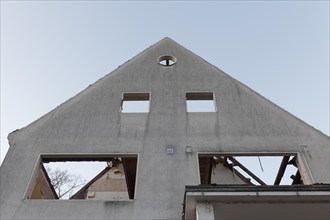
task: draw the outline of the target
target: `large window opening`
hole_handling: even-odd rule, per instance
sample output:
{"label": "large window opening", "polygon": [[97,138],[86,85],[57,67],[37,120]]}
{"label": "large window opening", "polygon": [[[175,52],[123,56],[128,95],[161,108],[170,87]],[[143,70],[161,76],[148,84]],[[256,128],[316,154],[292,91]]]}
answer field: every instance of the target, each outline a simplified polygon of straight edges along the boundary
{"label": "large window opening", "polygon": [[216,112],[216,109],[214,100],[214,96],[213,92],[187,92],[186,95],[186,102],[187,112]]}
{"label": "large window opening", "polygon": [[298,166],[297,154],[273,155],[235,155],[221,154],[207,155],[199,154],[199,161],[200,181],[202,185],[215,184],[237,184],[260,185],[295,185],[304,184]]}
{"label": "large window opening", "polygon": [[123,96],[120,111],[123,113],[145,113],[149,112],[150,98],[150,93],[123,93]]}
{"label": "large window opening", "polygon": [[55,156],[50,155],[48,156],[42,156],[30,185],[26,198],[29,199],[50,199],[73,200],[79,199],[86,200],[130,200],[134,199],[137,167],[137,155],[103,155],[85,156],[79,155],[75,156],[69,155]]}

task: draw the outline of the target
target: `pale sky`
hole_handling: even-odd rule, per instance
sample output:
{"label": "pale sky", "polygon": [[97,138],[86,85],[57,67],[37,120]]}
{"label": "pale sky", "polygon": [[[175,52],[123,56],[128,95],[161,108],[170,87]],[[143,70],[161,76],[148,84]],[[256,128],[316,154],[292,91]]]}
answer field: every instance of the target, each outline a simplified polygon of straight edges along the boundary
{"label": "pale sky", "polygon": [[36,120],[145,49],[165,37],[169,37],[286,110],[329,136],[329,1],[170,1],[32,1],[1,1],[1,162],[8,149],[7,134],[15,130],[24,127]]}

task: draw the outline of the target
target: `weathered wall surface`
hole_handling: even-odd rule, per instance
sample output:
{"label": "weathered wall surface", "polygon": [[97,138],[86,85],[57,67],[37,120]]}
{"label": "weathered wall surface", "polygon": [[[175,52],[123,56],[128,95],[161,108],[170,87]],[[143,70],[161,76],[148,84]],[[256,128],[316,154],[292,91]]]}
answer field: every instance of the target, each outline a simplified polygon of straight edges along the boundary
{"label": "weathered wall surface", "polygon": [[[301,152],[308,164],[315,183],[329,183],[329,137],[286,112],[213,66],[185,49],[170,39],[165,38],[123,65],[88,88],[38,120],[16,132],[9,135],[10,148],[1,168],[1,219],[44,219],[48,218],[65,219],[165,219],[180,219],[185,185],[199,185],[197,152]],[[139,157],[135,201],[78,201],[22,200],[26,188],[40,153],[66,153],[137,153]],[[214,91],[218,111],[214,113],[186,113],[185,91]],[[150,113],[120,113],[119,109],[123,92],[151,92]],[[174,55],[178,61],[174,66],[165,67],[157,64],[157,58],[166,54]],[[185,153],[186,146],[192,146],[193,153]],[[167,147],[174,148],[173,155],[166,153]]]}

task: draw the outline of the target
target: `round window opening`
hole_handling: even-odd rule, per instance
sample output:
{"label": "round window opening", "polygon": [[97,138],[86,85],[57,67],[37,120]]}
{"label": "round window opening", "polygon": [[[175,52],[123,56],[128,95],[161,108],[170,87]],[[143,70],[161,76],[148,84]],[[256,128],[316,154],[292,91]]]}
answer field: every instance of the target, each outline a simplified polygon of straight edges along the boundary
{"label": "round window opening", "polygon": [[171,55],[165,55],[160,57],[159,57],[157,61],[160,65],[165,66],[170,66],[174,65],[177,61],[176,57],[175,57]]}

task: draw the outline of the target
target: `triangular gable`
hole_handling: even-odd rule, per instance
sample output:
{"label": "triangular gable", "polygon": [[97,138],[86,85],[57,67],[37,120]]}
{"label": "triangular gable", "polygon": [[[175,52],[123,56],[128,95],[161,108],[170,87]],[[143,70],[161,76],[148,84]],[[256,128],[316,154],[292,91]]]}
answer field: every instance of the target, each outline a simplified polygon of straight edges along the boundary
{"label": "triangular gable", "polygon": [[[322,149],[328,151],[329,139],[326,135],[279,107],[262,96],[169,38],[164,39],[145,50],[52,111],[38,120],[24,128],[9,135],[10,146],[24,146],[25,150],[40,149],[41,152],[90,152],[91,146],[98,146],[100,151],[116,151],[125,152],[133,146],[141,146],[144,138],[172,137],[185,138],[187,145],[195,145],[199,151],[212,149],[226,151],[291,151],[298,152],[307,147],[308,151],[315,149]],[[217,111],[213,114],[186,114],[186,92],[207,91],[213,92]],[[128,93],[149,93],[151,98],[150,105],[150,114],[141,114],[137,117],[133,114],[122,114],[120,110],[123,94]],[[176,64],[169,66],[163,66],[158,63],[161,56],[175,56]]]}
{"label": "triangular gable", "polygon": [[85,199],[87,194],[87,189],[94,183],[98,180],[112,168],[108,166],[104,169],[91,180],[84,186],[78,191],[73,195],[69,198],[72,199]]}
{"label": "triangular gable", "polygon": [[42,164],[37,174],[36,181],[33,189],[31,193],[30,199],[59,199],[57,194],[51,182],[51,180],[46,170]]}

